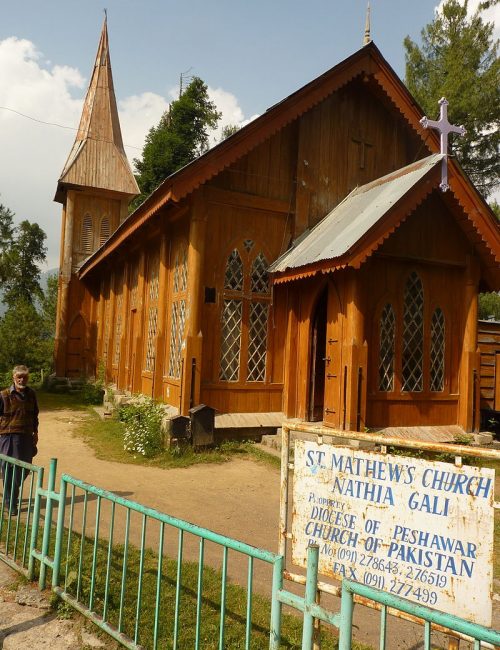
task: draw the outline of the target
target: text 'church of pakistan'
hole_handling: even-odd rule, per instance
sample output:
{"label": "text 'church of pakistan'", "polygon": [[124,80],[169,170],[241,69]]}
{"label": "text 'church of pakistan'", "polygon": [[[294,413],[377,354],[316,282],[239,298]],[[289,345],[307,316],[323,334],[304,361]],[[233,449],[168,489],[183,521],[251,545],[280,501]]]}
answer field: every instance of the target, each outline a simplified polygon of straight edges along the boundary
{"label": "text 'church of pakistan'", "polygon": [[372,42],[266,111],[255,120],[168,178],[129,216],[128,203],[139,191],[123,148],[112,78],[105,22],[76,140],[58,182],[56,200],[63,204],[63,216],[56,340],[56,374],[65,377],[91,376],[104,366],[106,379],[121,390],[150,395],[186,415],[191,407],[204,403],[220,413],[298,418],[345,430],[392,427],[454,426],[470,432],[478,428],[480,406],[500,409],[500,354],[495,355],[489,385],[479,388],[477,292],[500,290],[500,227],[493,213],[454,159],[447,160],[449,191],[440,191],[443,158],[438,133],[421,126],[422,110]]}

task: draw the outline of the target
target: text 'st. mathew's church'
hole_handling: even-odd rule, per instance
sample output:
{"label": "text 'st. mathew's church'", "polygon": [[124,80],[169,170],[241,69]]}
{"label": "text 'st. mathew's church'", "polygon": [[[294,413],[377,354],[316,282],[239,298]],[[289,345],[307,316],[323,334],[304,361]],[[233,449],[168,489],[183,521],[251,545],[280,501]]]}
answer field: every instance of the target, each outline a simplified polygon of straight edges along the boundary
{"label": "text 'st. mathew's church'", "polygon": [[449,192],[440,191],[442,157],[437,133],[422,128],[419,106],[372,42],[277,104],[241,130],[165,180],[133,214],[126,216],[129,202],[139,191],[124,153],[111,74],[107,30],[104,25],[78,134],[58,183],[56,198],[63,207],[55,372],[62,376],[91,376],[103,364],[107,378],[123,390],[150,395],[185,412],[202,402],[223,413],[246,413],[263,422],[266,415],[319,421],[337,428],[355,430],[367,427],[457,425],[470,432],[478,425],[480,403],[500,408],[500,363],[494,364],[492,381],[479,394],[480,361],[477,349],[477,292],[500,289],[500,228],[491,211],[454,159],[448,161]]}

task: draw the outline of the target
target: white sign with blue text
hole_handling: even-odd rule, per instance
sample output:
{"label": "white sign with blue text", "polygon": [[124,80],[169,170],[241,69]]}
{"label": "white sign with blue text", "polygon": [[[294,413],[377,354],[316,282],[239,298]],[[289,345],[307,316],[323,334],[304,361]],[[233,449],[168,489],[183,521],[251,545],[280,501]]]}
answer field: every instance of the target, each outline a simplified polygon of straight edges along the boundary
{"label": "white sign with blue text", "polygon": [[313,543],[319,544],[319,572],[339,579],[345,577],[486,626],[491,626],[492,598],[493,510],[495,470],[432,462],[416,458],[379,454],[296,439],[294,464],[292,542],[292,562],[305,567],[307,546]]}

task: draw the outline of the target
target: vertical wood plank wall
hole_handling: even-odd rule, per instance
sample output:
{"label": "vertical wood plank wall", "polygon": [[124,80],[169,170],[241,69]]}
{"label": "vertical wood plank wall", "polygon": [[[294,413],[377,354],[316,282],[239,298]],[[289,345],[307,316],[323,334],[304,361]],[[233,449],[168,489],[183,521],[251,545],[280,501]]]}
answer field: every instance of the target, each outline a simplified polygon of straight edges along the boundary
{"label": "vertical wood plank wall", "polygon": [[[172,281],[175,253],[181,245],[189,248],[195,229],[191,227],[194,202],[207,218],[202,257],[191,251],[188,278],[199,262],[202,272],[196,283],[191,276],[188,305],[201,304],[201,349],[196,348],[193,329],[185,355],[201,366],[194,391],[199,400],[223,412],[283,411],[290,417],[307,418],[310,389],[311,318],[318,297],[327,285],[329,297],[327,333],[335,378],[325,395],[325,422],[341,427],[454,423],[470,416],[459,416],[459,377],[465,372],[462,345],[466,317],[461,293],[466,273],[465,254],[471,248],[449,213],[449,206],[433,193],[358,271],[339,271],[332,277],[319,277],[273,288],[269,316],[266,378],[264,382],[220,381],[219,370],[225,263],[233,248],[250,238],[270,263],[288,248],[292,240],[321,219],[356,186],[392,171],[423,155],[420,141],[388,103],[375,93],[370,101],[371,86],[359,77],[263,142],[175,207],[160,209],[153,225],[137,230],[130,250],[117,254],[112,267],[125,269],[121,342],[115,341],[116,303],[113,290],[109,299],[80,299],[82,314],[97,332],[97,358],[102,360],[103,350],[120,348],[118,365],[108,359],[107,370],[121,388],[153,395],[185,412],[189,405],[189,380],[167,376],[172,304]],[[378,320],[385,301],[392,298],[401,320],[403,281],[411,269],[417,270],[424,282],[426,322],[435,306],[442,306],[448,326],[446,342],[446,384],[442,395],[381,394],[377,389],[378,347]],[[147,341],[147,259],[154,254],[160,254],[159,323],[156,344],[156,375],[143,371]],[[132,265],[139,264],[137,304],[131,305]],[[105,314],[110,320],[107,348],[103,340]],[[120,211],[111,210],[115,225]],[[206,290],[216,298],[205,301]],[[428,375],[428,352],[423,361]]]}

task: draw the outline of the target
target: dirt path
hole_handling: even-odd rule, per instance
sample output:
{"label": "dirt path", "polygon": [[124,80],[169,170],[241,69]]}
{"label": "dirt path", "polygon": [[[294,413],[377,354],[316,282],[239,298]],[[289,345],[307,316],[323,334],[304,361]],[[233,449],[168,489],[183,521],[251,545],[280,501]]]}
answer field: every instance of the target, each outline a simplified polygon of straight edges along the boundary
{"label": "dirt path", "polygon": [[[267,550],[276,551],[278,546],[279,501],[279,470],[250,460],[236,459],[220,465],[199,465],[184,469],[161,469],[104,461],[96,458],[93,451],[80,437],[72,434],[81,422],[89,416],[82,412],[67,410],[42,411],[41,418],[39,452],[36,462],[47,467],[51,457],[58,457],[58,475],[65,473],[166,513]],[[404,648],[414,650],[422,647],[422,628],[390,618],[388,648]],[[379,616],[368,609],[357,607],[355,618],[355,638],[374,647],[378,646]],[[241,584],[246,585],[246,563],[230,562],[228,576]],[[256,571],[256,586],[259,591],[269,593],[269,574],[265,571]],[[206,548],[205,561],[214,566],[220,566],[221,551]],[[174,557],[176,552],[176,537],[167,538],[165,551]],[[132,528],[131,542],[139,544],[140,526],[139,521]],[[190,559],[196,559],[197,548],[188,544],[186,556]],[[115,540],[120,541],[124,525],[118,523],[115,533]],[[89,521],[93,520],[95,502],[89,502]],[[103,508],[102,531],[106,531],[106,513]],[[498,627],[498,613],[493,627]],[[331,606],[338,610],[338,601]]]}

